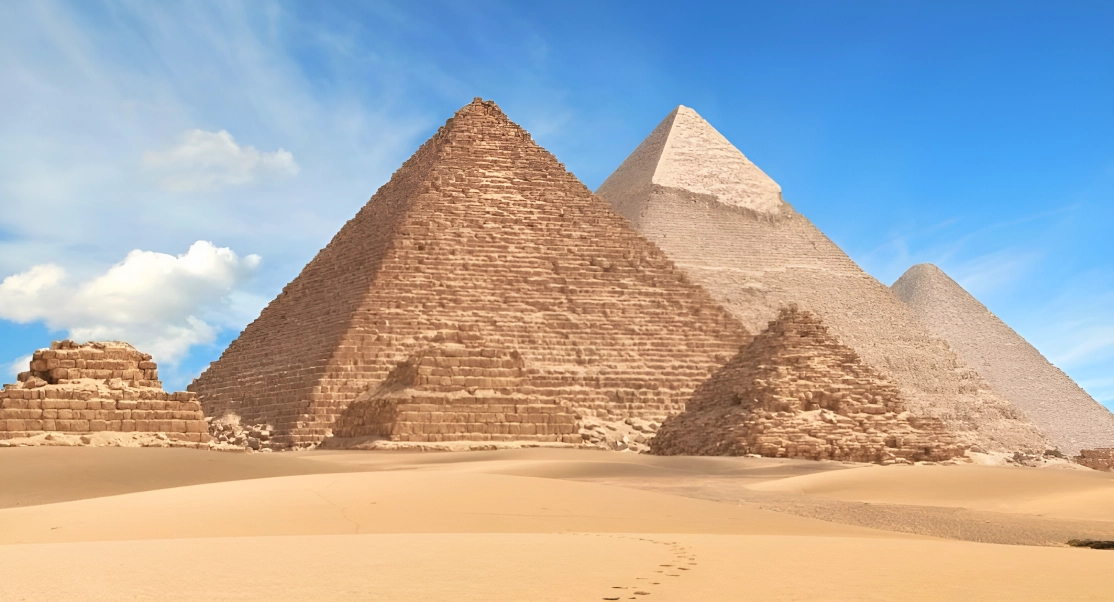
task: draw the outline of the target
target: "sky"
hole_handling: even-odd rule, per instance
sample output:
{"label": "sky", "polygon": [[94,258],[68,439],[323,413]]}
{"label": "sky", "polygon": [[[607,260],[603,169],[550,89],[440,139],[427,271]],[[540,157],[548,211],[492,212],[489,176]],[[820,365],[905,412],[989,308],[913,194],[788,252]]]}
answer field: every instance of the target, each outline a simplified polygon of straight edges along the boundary
{"label": "sky", "polygon": [[155,355],[167,387],[178,391],[207,366],[426,138],[475,95],[494,100],[593,190],[678,103],[693,107],[782,186],[785,198],[878,279],[889,285],[914,263],[935,262],[1109,408],[1114,398],[1114,2],[793,1],[783,2],[421,2],[67,2],[27,0],[0,3],[0,367],[8,383],[34,350],[61,338],[126,340]]}

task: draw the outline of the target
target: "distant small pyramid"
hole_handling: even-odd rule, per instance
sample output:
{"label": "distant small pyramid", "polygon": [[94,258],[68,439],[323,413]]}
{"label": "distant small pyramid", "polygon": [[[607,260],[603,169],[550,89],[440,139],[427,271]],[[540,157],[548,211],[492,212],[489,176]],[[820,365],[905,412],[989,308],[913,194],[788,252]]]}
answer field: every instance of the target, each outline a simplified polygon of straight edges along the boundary
{"label": "distant small pyramid", "polygon": [[892,291],[919,315],[930,331],[947,342],[963,360],[991,384],[995,390],[1026,414],[1063,453],[1076,454],[1083,449],[1114,448],[1114,414],[1096,402],[1068,376],[1052,364],[1035,348],[1003,322],[940,269],[932,264],[920,264],[912,267],[892,285]]}
{"label": "distant small pyramid", "polygon": [[860,360],[857,354],[834,339],[818,317],[795,306],[781,310],[777,319],[695,392],[686,411],[665,421],[650,446],[653,453],[668,455],[746,455],[884,463],[900,461],[940,461],[962,455],[965,450],[937,419],[915,417],[907,413],[899,389]]}
{"label": "distant small pyramid", "polygon": [[691,279],[705,288],[752,332],[757,332],[777,316],[778,308],[793,302],[818,315],[839,341],[856,352],[868,364],[899,387],[910,411],[916,415],[943,419],[948,428],[984,448],[1001,451],[1044,451],[1050,444],[1034,425],[994,392],[978,374],[964,366],[947,344],[927,331],[914,313],[887,288],[856,265],[843,251],[782,199],[780,187],[691,109],[678,106],[596,191],[620,213],[629,219],[639,232],[658,245]]}
{"label": "distant small pyramid", "polygon": [[574,420],[578,415],[613,420],[635,417],[661,419],[681,410],[693,390],[751,336],[742,325],[683,275],[657,247],[643,238],[492,103],[477,99],[464,107],[415,153],[193,385],[209,415],[232,409],[246,422],[275,424],[278,445],[312,445],[331,435],[380,437],[397,441],[581,441]]}

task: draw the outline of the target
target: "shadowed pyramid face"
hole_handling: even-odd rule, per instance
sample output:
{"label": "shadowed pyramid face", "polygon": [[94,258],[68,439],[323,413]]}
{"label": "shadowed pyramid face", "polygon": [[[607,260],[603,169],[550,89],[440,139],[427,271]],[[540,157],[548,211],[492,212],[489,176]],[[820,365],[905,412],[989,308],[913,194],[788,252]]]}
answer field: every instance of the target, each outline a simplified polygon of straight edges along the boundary
{"label": "shadowed pyramid face", "polygon": [[[194,385],[210,414],[232,409],[250,423],[269,422],[279,428],[278,440],[295,445],[314,443],[327,436],[353,401],[360,399],[360,412],[341,421],[344,432],[411,441],[580,440],[570,416],[659,418],[680,410],[694,388],[749,335],[701,289],[688,282],[658,248],[645,240],[493,104],[477,100],[463,108],[412,156]],[[404,363],[421,372],[404,387],[381,387],[389,373]],[[503,364],[513,356],[522,358],[511,375]]]}
{"label": "shadowed pyramid face", "polygon": [[1043,451],[1049,443],[1040,432],[959,360],[947,344],[927,331],[916,315],[884,285],[866,273],[816,227],[782,200],[780,187],[692,110],[682,106],[673,111],[596,191],[633,224],[638,231],[660,247],[690,277],[753,332],[760,332],[783,306],[794,303],[820,317],[840,343],[852,349],[868,365],[898,386],[909,410],[917,415],[944,418],[947,427],[986,449],[1009,451],[1023,449]]}

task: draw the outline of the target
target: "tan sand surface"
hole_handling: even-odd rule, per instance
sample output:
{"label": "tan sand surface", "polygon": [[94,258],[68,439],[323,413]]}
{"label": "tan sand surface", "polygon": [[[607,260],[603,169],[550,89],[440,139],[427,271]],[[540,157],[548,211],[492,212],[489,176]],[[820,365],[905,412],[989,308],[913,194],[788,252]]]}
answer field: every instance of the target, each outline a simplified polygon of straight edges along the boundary
{"label": "tan sand surface", "polygon": [[[567,449],[533,449],[456,453],[316,452],[250,455],[162,449],[17,448],[0,450],[0,559],[0,600],[630,600],[1109,600],[1113,553],[1099,550],[980,543],[928,537],[904,528],[924,518],[917,509],[975,513],[945,505],[999,509],[978,514],[1001,531],[1024,530],[1031,520],[1051,525],[1109,525],[1101,509],[1111,475],[1086,471],[969,466],[882,467],[769,459],[663,457]],[[802,510],[836,503],[887,516],[886,521],[821,520]],[[1038,501],[1047,516],[1026,514]],[[1094,522],[1067,521],[1080,511]]]}
{"label": "tan sand surface", "polygon": [[994,512],[1021,513],[1070,519],[1114,521],[1114,474],[1088,470],[1047,469],[995,466],[922,466],[866,467],[843,471],[807,475],[752,485],[757,490],[812,495],[841,500],[895,504],[955,507]]}

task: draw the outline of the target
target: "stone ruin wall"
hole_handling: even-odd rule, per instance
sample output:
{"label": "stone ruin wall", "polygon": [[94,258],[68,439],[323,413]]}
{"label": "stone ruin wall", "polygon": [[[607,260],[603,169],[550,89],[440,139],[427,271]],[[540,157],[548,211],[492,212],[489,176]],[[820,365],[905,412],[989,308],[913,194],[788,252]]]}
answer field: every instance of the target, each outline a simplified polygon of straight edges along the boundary
{"label": "stone ruin wall", "polygon": [[1092,398],[1069,377],[1045,358],[1041,353],[938,268],[927,263],[911,267],[891,288],[899,298],[915,311],[929,330],[949,344],[964,362],[988,381],[992,387],[1028,416],[1049,438],[1061,452],[1070,455],[1078,454],[1082,448],[1114,448],[1114,414]]}
{"label": "stone ruin wall", "polygon": [[[233,407],[248,421],[273,423],[289,445],[321,442],[352,400],[372,397],[388,375],[414,355],[461,342],[502,353],[518,353],[529,367],[521,389],[533,405],[561,406],[554,414],[622,421],[628,417],[660,419],[680,411],[695,388],[750,338],[746,330],[642,237],[491,103],[476,102],[462,109],[394,177],[193,386],[210,413]],[[466,433],[442,426],[452,432],[400,432],[423,420],[445,419],[448,391],[411,391],[427,397],[397,412],[408,417],[390,437],[436,441],[458,437],[483,440],[510,434],[486,425]],[[386,429],[354,408],[343,428],[348,435]],[[320,351],[291,353],[288,349],[312,340]],[[568,434],[564,426],[541,437],[562,442]],[[413,405],[424,409],[411,421]],[[327,327],[315,315],[330,315]],[[371,421],[360,431],[357,420]],[[492,405],[509,405],[492,397]]]}
{"label": "stone ruin wall", "polygon": [[1114,448],[1102,448],[1098,449],[1083,449],[1071,460],[1079,464],[1096,470],[1103,471],[1114,472]]}
{"label": "stone ruin wall", "polygon": [[666,421],[650,444],[651,452],[664,455],[742,455],[883,463],[947,460],[964,454],[965,449],[940,421],[907,413],[900,390],[863,362],[855,352],[836,341],[816,316],[793,307],[782,310],[774,321],[722,369],[697,390],[687,411]]}
{"label": "stone ruin wall", "polygon": [[0,392],[0,439],[29,437],[46,432],[79,434],[109,431],[132,433],[164,433],[172,440],[199,443],[208,442],[207,425],[195,395],[187,392],[171,393],[163,391],[156,366],[150,355],[138,351],[124,343],[75,343],[71,341],[52,342],[51,348],[36,351],[30,363],[30,370],[19,374],[17,384],[7,384]]}

